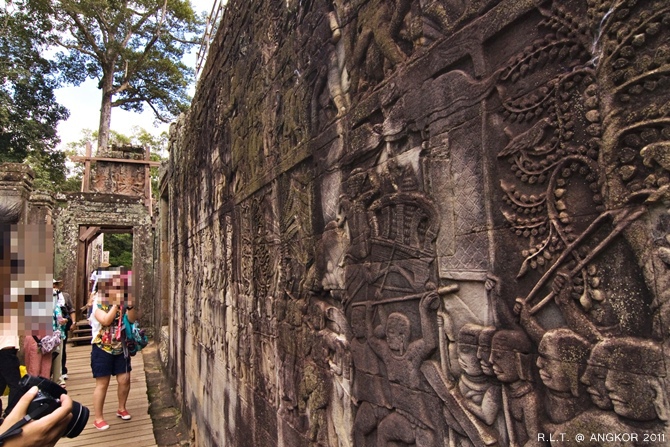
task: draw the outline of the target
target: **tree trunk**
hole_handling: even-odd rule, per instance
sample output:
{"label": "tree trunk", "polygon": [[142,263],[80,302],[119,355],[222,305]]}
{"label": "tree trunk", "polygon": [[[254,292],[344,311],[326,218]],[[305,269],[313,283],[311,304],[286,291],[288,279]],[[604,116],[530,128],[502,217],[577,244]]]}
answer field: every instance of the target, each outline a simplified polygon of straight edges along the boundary
{"label": "tree trunk", "polygon": [[108,153],[109,149],[108,147],[110,135],[111,119],[113,92],[113,69],[104,70],[102,82],[102,98],[100,114],[100,118],[98,136],[98,156]]}

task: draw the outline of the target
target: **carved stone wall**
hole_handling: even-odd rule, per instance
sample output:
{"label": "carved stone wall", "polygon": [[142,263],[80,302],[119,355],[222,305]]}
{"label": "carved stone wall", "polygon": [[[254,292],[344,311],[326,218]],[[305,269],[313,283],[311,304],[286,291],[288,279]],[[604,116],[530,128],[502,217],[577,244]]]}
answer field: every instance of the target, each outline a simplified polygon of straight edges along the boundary
{"label": "carved stone wall", "polygon": [[172,310],[169,322],[168,366],[198,446],[540,446],[569,444],[582,434],[586,445],[605,445],[607,433],[630,434],[620,445],[645,445],[644,440],[669,443],[667,366],[670,245],[668,207],[670,172],[670,6],[664,0],[480,0],[230,1],[189,111],[172,130],[169,176],[169,249]]}

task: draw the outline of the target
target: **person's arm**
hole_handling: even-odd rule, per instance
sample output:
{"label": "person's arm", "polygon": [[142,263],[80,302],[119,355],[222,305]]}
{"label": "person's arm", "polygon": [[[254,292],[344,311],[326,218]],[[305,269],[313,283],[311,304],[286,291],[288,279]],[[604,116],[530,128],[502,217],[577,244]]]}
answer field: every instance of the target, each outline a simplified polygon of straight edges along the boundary
{"label": "person's arm", "polygon": [[110,307],[108,311],[105,311],[99,308],[95,308],[94,313],[95,317],[102,326],[109,326],[113,323],[117,313],[119,309],[118,305],[115,304]]}
{"label": "person's arm", "polygon": [[[60,397],[61,405],[51,413],[38,420],[31,421],[22,427],[22,431],[19,435],[12,436],[4,440],[3,447],[52,447],[59,441],[72,417],[72,400],[68,395],[64,394]],[[32,386],[21,398],[13,409],[5,419],[0,427],[0,434],[4,433],[11,427],[26,415],[30,403],[37,394],[38,388]]]}
{"label": "person's arm", "polygon": [[65,300],[66,310],[70,317],[73,326],[77,324],[76,317],[76,311],[73,305],[73,303],[70,294],[68,293],[63,292],[64,300]]}

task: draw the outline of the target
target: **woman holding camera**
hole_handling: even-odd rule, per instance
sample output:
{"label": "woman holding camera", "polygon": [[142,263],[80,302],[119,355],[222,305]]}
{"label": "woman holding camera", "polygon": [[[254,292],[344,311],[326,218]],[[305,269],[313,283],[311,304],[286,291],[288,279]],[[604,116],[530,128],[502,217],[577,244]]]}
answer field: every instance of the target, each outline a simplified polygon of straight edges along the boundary
{"label": "woman holding camera", "polygon": [[121,311],[125,310],[131,323],[136,319],[134,308],[127,300],[128,296],[128,289],[127,278],[120,272],[110,277],[98,281],[98,292],[94,295],[90,320],[93,338],[92,342],[91,365],[96,384],[94,392],[94,425],[99,430],[105,430],[109,428],[109,424],[104,420],[103,408],[111,376],[115,374],[118,386],[118,407],[116,415],[123,420],[130,420],[131,416],[126,409],[126,404],[130,389],[130,356],[125,356],[122,337],[120,320],[124,317]]}

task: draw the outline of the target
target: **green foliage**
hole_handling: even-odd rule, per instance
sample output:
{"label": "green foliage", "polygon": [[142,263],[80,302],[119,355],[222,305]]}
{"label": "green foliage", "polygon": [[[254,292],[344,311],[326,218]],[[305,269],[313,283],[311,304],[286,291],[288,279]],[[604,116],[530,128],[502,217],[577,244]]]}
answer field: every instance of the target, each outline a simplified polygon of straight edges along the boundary
{"label": "green foliage", "polygon": [[109,261],[112,266],[124,266],[128,268],[132,268],[132,251],[133,239],[131,233],[123,233],[119,234],[111,233],[106,233],[104,236],[104,250],[109,251]]}
{"label": "green foliage", "polygon": [[145,106],[149,106],[160,121],[168,122],[187,108],[190,102],[187,89],[194,78],[194,71],[181,62],[183,55],[198,41],[197,36],[201,33],[202,21],[194,12],[188,0],[138,0],[121,2],[117,0],[29,0],[36,9],[48,10],[56,31],[52,35],[65,50],[58,55],[63,78],[67,82],[77,85],[89,78],[98,79],[103,98],[99,146],[106,147],[111,111],[105,116],[105,104],[131,111],[141,112]]}
{"label": "green foliage", "polygon": [[46,37],[51,29],[51,23],[41,11],[28,11],[25,1],[17,0],[2,3],[0,7],[0,162],[22,162],[27,161],[36,172],[37,177],[35,186],[46,189],[56,189],[55,183],[65,179],[64,155],[54,150],[59,141],[56,130],[58,122],[68,117],[68,110],[55,102],[54,90],[58,85],[55,75],[55,65],[41,55],[50,42]]}

